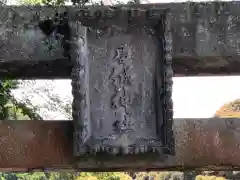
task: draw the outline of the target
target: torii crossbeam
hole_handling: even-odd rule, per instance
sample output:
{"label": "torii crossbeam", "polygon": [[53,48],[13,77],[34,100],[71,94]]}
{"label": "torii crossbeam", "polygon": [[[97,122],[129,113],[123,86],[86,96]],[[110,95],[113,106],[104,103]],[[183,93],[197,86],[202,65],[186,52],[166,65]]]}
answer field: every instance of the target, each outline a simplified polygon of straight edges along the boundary
{"label": "torii crossbeam", "polygon": [[[228,75],[240,73],[239,58],[239,18],[240,2],[212,2],[210,3],[182,3],[130,5],[111,7],[100,6],[81,9],[77,7],[44,7],[12,6],[0,7],[0,43],[0,77],[5,78],[19,78],[24,79],[37,78],[72,78],[74,100],[73,105],[73,121],[5,121],[0,124],[0,167],[9,171],[55,170],[60,169],[92,171],[160,170],[176,170],[206,168],[219,169],[239,168],[240,160],[238,149],[240,143],[238,129],[238,119],[172,119],[171,89],[173,76]],[[96,154],[101,152],[108,154],[99,158]],[[140,156],[150,152],[148,158]],[[122,156],[113,156],[120,153]]]}

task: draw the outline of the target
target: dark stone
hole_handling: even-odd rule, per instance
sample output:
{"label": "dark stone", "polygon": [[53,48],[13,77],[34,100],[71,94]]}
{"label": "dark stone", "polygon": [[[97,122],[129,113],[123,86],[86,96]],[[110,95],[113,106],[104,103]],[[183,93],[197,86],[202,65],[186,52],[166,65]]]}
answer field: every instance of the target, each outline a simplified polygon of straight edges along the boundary
{"label": "dark stone", "polygon": [[106,153],[110,155],[128,155],[151,154],[157,157],[161,157],[164,153],[169,154],[173,154],[174,150],[173,144],[172,123],[172,103],[171,99],[172,87],[171,50],[171,41],[165,19],[160,16],[159,19],[160,23],[158,29],[140,28],[110,28],[106,30],[95,30],[88,32],[82,27],[71,27],[79,30],[72,33],[75,34],[75,53],[73,53],[71,59],[75,62],[72,75],[73,97],[73,119],[75,123],[75,156],[81,156],[88,154],[93,154]]}
{"label": "dark stone", "polygon": [[[33,70],[25,68],[27,70],[22,72],[22,66],[15,65],[17,61],[22,62],[29,61],[36,70],[35,78],[47,77],[51,78],[55,76],[60,77],[70,78],[71,72],[67,67],[72,63],[67,59],[65,63],[61,63],[62,67],[55,70],[53,66],[58,66],[56,61],[48,62],[55,65],[48,68],[41,69],[42,62],[38,63],[40,61],[50,61],[58,59],[63,59],[67,56],[64,50],[69,48],[63,47],[61,38],[56,38],[56,34],[51,32],[53,31],[50,21],[54,19],[56,11],[62,12],[68,11],[69,20],[73,23],[79,20],[86,26],[90,27],[106,29],[116,27],[151,27],[157,24],[163,9],[168,9],[170,13],[169,19],[170,29],[172,33],[173,47],[173,68],[175,76],[188,75],[217,75],[240,74],[240,35],[239,31],[240,27],[239,18],[240,20],[240,2],[219,2],[197,3],[187,2],[187,3],[131,5],[112,7],[87,7],[83,10],[78,8],[70,7],[62,7],[58,9],[50,7],[6,7],[4,6],[0,7],[0,22],[1,26],[0,45],[0,76],[21,78],[30,77]],[[41,22],[48,22],[48,25],[41,28]],[[7,67],[1,63],[10,63],[13,68]],[[93,16],[97,12],[102,12],[102,16]],[[80,15],[87,11],[90,17]],[[39,29],[45,29],[45,33]],[[105,16],[103,12],[108,12]]]}

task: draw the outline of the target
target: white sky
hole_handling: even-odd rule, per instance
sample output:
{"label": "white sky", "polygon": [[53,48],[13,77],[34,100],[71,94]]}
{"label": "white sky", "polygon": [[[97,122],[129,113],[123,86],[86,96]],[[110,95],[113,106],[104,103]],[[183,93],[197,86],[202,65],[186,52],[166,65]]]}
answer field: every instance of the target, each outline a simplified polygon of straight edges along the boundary
{"label": "white sky", "polygon": [[226,76],[224,77],[194,77],[178,78],[174,78],[173,92],[174,110],[174,117],[180,118],[203,117],[209,117],[213,116],[216,111],[223,105],[240,97],[240,84],[237,83],[240,82],[240,76]]}
{"label": "white sky", "polygon": [[[240,83],[238,84],[240,81],[240,76],[227,76],[223,77],[188,77],[174,78],[173,90],[174,112],[174,118],[183,118],[212,117],[217,110],[223,105],[240,97]],[[64,96],[71,94],[70,83],[65,81],[58,81],[56,87],[57,91]],[[64,90],[65,89],[61,87],[69,87]]]}
{"label": "white sky", "polygon": [[[240,82],[240,76],[226,76],[224,77],[188,77],[174,78],[173,91],[174,113],[174,118],[203,118],[212,117],[217,110],[223,105],[240,97]],[[33,105],[41,106],[46,102],[45,98],[37,96],[35,92],[40,87],[46,86],[46,81],[38,80],[36,85],[30,88],[19,89],[14,92],[15,96],[19,99],[25,98],[21,95],[33,96],[32,101]],[[54,94],[58,94],[64,102],[64,99],[69,99],[71,95],[71,89],[70,80],[57,80],[52,82],[53,92]],[[56,112],[49,112],[48,109],[43,109],[39,112],[53,119],[60,119],[58,120],[66,119],[64,115]]]}
{"label": "white sky", "polygon": [[[216,111],[224,104],[228,102],[232,101],[240,97],[240,82],[240,77],[234,76],[229,76],[227,77],[196,77],[178,78],[174,78],[173,92],[174,110],[174,117],[177,118],[205,117],[209,117],[213,116]],[[63,97],[69,97],[71,94],[71,89],[70,82],[65,80],[59,80],[54,82],[55,90],[53,92],[58,94]],[[184,2],[184,0],[147,0],[151,3],[174,2]],[[19,97],[24,90],[19,90],[14,93]],[[54,113],[54,118],[63,118],[63,115],[57,115]],[[16,4],[16,0],[12,0],[7,4]],[[34,104],[41,102],[38,99]],[[39,81],[39,83],[43,83],[43,81]],[[49,111],[44,113],[50,113]]]}

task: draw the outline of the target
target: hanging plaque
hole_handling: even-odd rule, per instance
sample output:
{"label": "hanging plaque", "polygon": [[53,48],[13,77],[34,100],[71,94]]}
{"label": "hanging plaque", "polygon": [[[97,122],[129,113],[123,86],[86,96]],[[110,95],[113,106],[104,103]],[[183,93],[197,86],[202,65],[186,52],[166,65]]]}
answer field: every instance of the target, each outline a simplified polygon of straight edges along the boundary
{"label": "hanging plaque", "polygon": [[73,116],[75,129],[74,136],[74,152],[75,156],[106,154],[111,155],[137,155],[147,153],[151,153],[159,155],[168,154],[173,154],[172,125],[172,103],[171,99],[172,85],[171,52],[171,37],[167,21],[166,14],[160,16],[157,24],[153,27],[137,27],[117,28],[113,26],[104,29],[90,28],[88,29],[76,23],[74,33],[75,35],[72,59],[74,63],[74,67],[72,73],[72,88],[74,98],[73,103]]}

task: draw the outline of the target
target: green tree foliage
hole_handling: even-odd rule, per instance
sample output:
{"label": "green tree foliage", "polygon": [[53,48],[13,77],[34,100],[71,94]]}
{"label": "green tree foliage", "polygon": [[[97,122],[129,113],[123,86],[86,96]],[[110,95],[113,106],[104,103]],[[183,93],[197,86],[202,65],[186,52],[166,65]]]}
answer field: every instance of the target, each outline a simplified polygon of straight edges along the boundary
{"label": "green tree foliage", "polygon": [[217,111],[215,114],[215,117],[222,117],[220,118],[229,117],[233,117],[231,118],[236,117],[236,118],[240,117],[240,99],[237,99],[233,101],[224,105],[218,110]]}
{"label": "green tree foliage", "polygon": [[18,82],[17,81],[3,80],[0,83],[0,116],[1,120],[6,120],[8,119],[10,114],[9,112],[11,105],[13,106],[10,99],[12,99],[10,92],[11,94],[11,89],[16,89],[18,84]]}
{"label": "green tree foliage", "polygon": [[13,95],[12,96],[11,90],[17,89],[19,86],[20,82],[16,80],[1,80],[0,83],[0,119],[3,120],[20,120],[18,119],[25,120],[40,120],[42,119],[41,116],[36,113],[33,108],[31,108],[25,103],[17,101]]}
{"label": "green tree foliage", "polygon": [[81,172],[77,178],[77,180],[131,180],[130,175],[129,177],[126,173],[112,172],[104,172],[106,173],[100,172],[82,172],[82,174]]}
{"label": "green tree foliage", "polygon": [[34,173],[20,173],[16,174],[18,180],[46,180],[48,179],[45,174],[46,173],[40,172],[36,172]]}
{"label": "green tree foliage", "polygon": [[198,175],[196,178],[196,180],[226,180],[226,179],[222,177],[212,176],[206,176]]}

